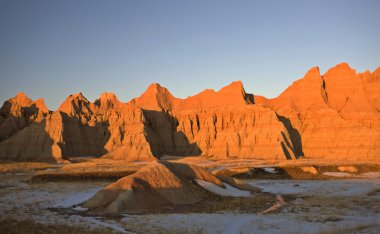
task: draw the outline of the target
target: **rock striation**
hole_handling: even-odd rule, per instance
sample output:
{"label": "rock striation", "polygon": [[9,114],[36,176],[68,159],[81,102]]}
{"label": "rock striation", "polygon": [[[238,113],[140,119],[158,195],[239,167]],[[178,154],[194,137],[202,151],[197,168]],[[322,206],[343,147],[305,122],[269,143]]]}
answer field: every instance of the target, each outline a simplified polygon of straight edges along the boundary
{"label": "rock striation", "polygon": [[201,201],[209,196],[208,192],[196,184],[195,180],[200,180],[208,182],[224,188],[224,184],[216,177],[204,169],[197,166],[186,164],[163,162],[152,162],[135,173],[120,179],[116,182],[107,186],[83,204],[82,207],[90,209],[87,212],[92,215],[115,215],[123,213],[140,213],[164,208],[176,205],[190,205]]}
{"label": "rock striation", "polygon": [[42,99],[32,100],[22,93],[6,101],[0,109],[0,159],[13,160],[53,161],[62,162],[72,156],[96,156],[119,160],[154,160],[164,155],[192,156],[199,155],[216,159],[242,158],[280,160],[308,157],[326,159],[378,159],[380,152],[380,67],[373,72],[358,73],[347,64],[343,63],[335,66],[322,75],[318,67],[311,68],[304,77],[296,81],[277,97],[272,99],[247,93],[239,80],[217,91],[209,89],[184,99],[176,98],[164,87],[156,83],[151,85],[142,95],[126,103],[119,101],[115,94],[104,93],[92,103],[80,93],[70,95],[56,111],[48,111]]}
{"label": "rock striation", "polygon": [[280,115],[289,119],[292,125],[299,133],[302,137],[302,148],[305,155],[309,157],[326,158],[357,159],[376,159],[380,154],[380,114],[377,104],[377,98],[379,95],[379,83],[378,68],[374,73],[366,72],[357,74],[347,63],[342,63],[330,69],[322,76],[317,67],[311,69],[304,77],[294,83],[278,97],[270,100],[264,100],[262,104],[271,108]]}

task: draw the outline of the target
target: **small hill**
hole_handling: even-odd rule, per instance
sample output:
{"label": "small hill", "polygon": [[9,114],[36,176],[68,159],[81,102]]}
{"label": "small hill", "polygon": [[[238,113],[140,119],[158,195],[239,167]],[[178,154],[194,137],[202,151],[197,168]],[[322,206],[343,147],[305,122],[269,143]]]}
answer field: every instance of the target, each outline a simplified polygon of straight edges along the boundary
{"label": "small hill", "polygon": [[99,191],[96,195],[83,204],[83,207],[89,208],[89,213],[93,215],[113,215],[123,213],[140,213],[159,209],[176,205],[187,205],[196,203],[208,197],[209,193],[197,184],[195,180],[199,180],[208,182],[224,188],[224,184],[216,177],[202,168],[197,166],[177,163],[160,162],[153,162],[144,167],[134,174],[125,177]]}

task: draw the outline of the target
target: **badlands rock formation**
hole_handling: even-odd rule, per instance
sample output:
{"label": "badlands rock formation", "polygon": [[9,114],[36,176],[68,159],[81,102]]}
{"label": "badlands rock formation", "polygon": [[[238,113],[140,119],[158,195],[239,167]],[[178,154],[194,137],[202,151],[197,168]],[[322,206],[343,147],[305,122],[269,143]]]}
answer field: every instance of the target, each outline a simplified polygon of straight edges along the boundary
{"label": "badlands rock formation", "polygon": [[193,165],[164,162],[152,162],[138,171],[134,174],[125,177],[99,191],[97,194],[82,205],[85,208],[89,208],[89,212],[93,215],[113,215],[123,213],[139,213],[176,205],[186,205],[193,204],[205,199],[209,194],[203,188],[196,184],[195,179],[208,182],[224,188],[224,184],[216,177],[202,168]]}
{"label": "badlands rock formation", "polygon": [[100,156],[113,159],[134,160],[153,160],[164,155],[202,155],[219,159],[231,158],[276,159],[295,159],[301,157],[314,157],[324,159],[378,159],[380,154],[380,67],[373,72],[358,73],[343,62],[321,75],[318,67],[312,68],[303,78],[295,82],[276,98],[271,99],[246,93],[241,82],[234,82],[218,91],[208,89],[196,95],[184,99],[176,98],[166,88],[154,83],[140,96],[127,103],[120,102],[113,93],[105,93],[93,102],[89,102],[81,93],[68,96],[56,112],[48,111],[42,99],[33,101],[21,93],[5,102],[0,110],[0,158],[10,160],[63,161],[71,156]]}
{"label": "badlands rock formation", "polygon": [[317,67],[312,68],[303,78],[295,82],[278,97],[270,100],[263,100],[262,104],[269,107],[277,112],[279,116],[284,116],[290,120],[290,124],[297,130],[302,138],[302,148],[305,155],[309,157],[334,158],[361,159],[366,159],[377,158],[380,154],[380,116],[377,99],[380,97],[380,86],[379,68],[373,73],[368,72],[356,74],[356,71],[351,68],[345,62],[330,69],[322,76]]}

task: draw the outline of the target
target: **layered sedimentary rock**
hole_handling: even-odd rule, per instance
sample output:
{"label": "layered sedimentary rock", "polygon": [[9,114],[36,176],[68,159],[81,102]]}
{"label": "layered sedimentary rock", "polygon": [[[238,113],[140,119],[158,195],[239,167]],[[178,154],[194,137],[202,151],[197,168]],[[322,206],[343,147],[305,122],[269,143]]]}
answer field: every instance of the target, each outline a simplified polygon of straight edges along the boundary
{"label": "layered sedimentary rock", "polygon": [[138,160],[153,160],[154,157],[147,139],[149,135],[146,131],[144,122],[144,118],[142,110],[136,107],[128,106],[118,101],[115,95],[111,94],[104,94],[93,103],[89,102],[81,93],[70,95],[62,104],[57,111],[45,114],[41,121],[36,121],[19,131],[8,139],[0,142],[0,158],[9,160],[38,161],[52,161],[63,162],[67,157],[76,156],[103,156],[115,159]]}
{"label": "layered sedimentary rock", "polygon": [[248,106],[250,107],[238,108],[203,110],[189,110],[173,113],[173,115],[166,113],[151,111],[144,111],[153,134],[152,148],[159,155],[203,155],[219,159],[233,158],[284,159],[297,158],[303,154],[297,148],[297,142],[293,141],[294,136],[290,136],[287,128],[273,110],[259,106]]}
{"label": "layered sedimentary rock", "polygon": [[374,94],[378,89],[379,80],[378,71],[379,69],[372,74],[368,72],[362,74],[358,74],[345,63],[336,66],[327,71],[324,75],[320,75],[318,67],[312,69],[301,79],[295,82],[278,97],[270,100],[262,100],[263,104],[272,108],[280,115],[290,119],[292,125],[298,131],[302,138],[302,148],[305,155],[309,157],[330,158],[365,159],[375,158],[380,155],[380,114],[377,108],[377,97],[380,93]]}
{"label": "layered sedimentary rock", "polygon": [[176,98],[166,89],[157,84],[151,85],[142,96],[131,101],[128,105],[137,106],[143,109],[149,127],[153,132],[150,144],[155,155],[202,155],[219,159],[232,158],[247,158],[288,159],[302,157],[302,151],[298,149],[299,144],[293,135],[289,134],[287,127],[271,109],[257,105],[253,105],[253,95],[245,93],[242,82],[234,82],[218,91],[206,90],[196,95],[183,99]]}
{"label": "layered sedimentary rock", "polygon": [[141,96],[130,101],[128,104],[137,106],[145,110],[168,111],[198,110],[205,109],[210,109],[230,107],[244,107],[250,104],[253,104],[253,95],[245,92],[243,85],[241,81],[236,81],[218,91],[217,92],[211,89],[207,89],[197,95],[191,96],[185,99],[180,99],[175,97],[165,88],[156,83],[150,85],[146,91]]}
{"label": "layered sedimentary rock", "polygon": [[213,175],[202,168],[192,165],[164,162],[152,162],[134,174],[123,178],[99,191],[96,195],[83,204],[82,206],[89,209],[89,214],[102,215],[113,215],[123,213],[138,213],[162,208],[175,205],[187,205],[196,203],[208,197],[208,192],[195,183],[195,179],[212,183],[217,186],[224,187],[223,183]]}
{"label": "layered sedimentary rock", "polygon": [[318,66],[310,69],[303,78],[295,82],[276,98],[271,99],[246,93],[240,81],[234,82],[218,91],[208,89],[200,93],[185,99],[176,98],[165,88],[156,83],[151,85],[143,94],[127,103],[120,102],[113,93],[103,93],[94,103],[87,100],[81,93],[70,95],[55,112],[48,111],[42,99],[33,101],[21,93],[5,102],[0,111],[0,158],[14,160],[61,161],[71,156],[101,156],[112,159],[135,160],[153,160],[164,155],[201,155],[218,159],[235,158],[276,159],[291,159],[303,157],[362,159],[377,159],[380,153],[380,68],[372,72],[357,73],[346,63],[336,65],[321,76]]}
{"label": "layered sedimentary rock", "polygon": [[0,110],[0,142],[7,139],[20,130],[28,126],[34,122],[41,122],[48,112],[43,99],[39,99],[34,101],[29,98],[23,93],[18,93],[16,96],[4,102],[4,103]]}

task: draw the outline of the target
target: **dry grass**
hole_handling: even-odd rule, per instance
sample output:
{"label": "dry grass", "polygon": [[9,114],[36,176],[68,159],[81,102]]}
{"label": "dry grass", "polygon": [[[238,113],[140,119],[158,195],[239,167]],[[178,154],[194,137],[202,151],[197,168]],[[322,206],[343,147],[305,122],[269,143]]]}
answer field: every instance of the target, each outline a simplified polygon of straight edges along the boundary
{"label": "dry grass", "polygon": [[16,173],[29,172],[35,170],[41,170],[51,168],[57,166],[54,164],[47,163],[31,162],[0,162],[0,173]]}
{"label": "dry grass", "polygon": [[0,221],[0,233],[7,234],[63,234],[74,233],[83,234],[87,233],[92,234],[105,233],[103,234],[116,233],[111,230],[104,228],[100,228],[92,229],[81,227],[77,227],[60,224],[43,224],[37,223],[31,220],[22,221],[18,221],[13,219],[6,219]]}

